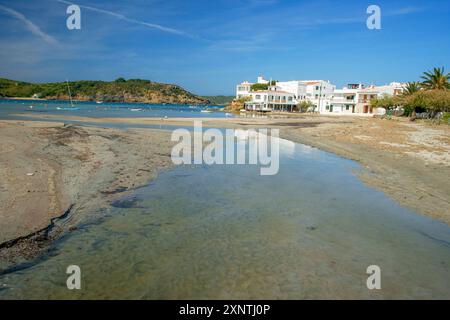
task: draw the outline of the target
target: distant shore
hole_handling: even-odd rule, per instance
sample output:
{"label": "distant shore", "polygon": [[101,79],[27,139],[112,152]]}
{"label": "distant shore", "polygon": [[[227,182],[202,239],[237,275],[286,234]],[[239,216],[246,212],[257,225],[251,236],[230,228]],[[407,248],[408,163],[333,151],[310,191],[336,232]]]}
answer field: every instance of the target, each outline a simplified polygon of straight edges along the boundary
{"label": "distant shore", "polygon": [[46,101],[46,99],[37,98],[27,97],[0,97],[0,99],[11,100],[31,100],[42,101]]}
{"label": "distant shore", "polygon": [[[101,101],[101,103],[116,103],[121,104],[119,103],[134,104],[143,104],[166,105],[187,105],[210,106],[224,106],[223,104],[219,104],[211,103],[208,104],[204,103],[199,104],[191,103],[182,103],[176,104],[163,102],[159,103],[153,102],[130,102],[110,101]],[[45,99],[41,98],[23,97],[0,97],[0,99],[9,100],[13,100],[36,101],[57,101],[70,102],[70,100],[68,99]],[[95,100],[82,100],[72,99],[73,102],[77,102],[81,103],[86,102],[99,102]]]}

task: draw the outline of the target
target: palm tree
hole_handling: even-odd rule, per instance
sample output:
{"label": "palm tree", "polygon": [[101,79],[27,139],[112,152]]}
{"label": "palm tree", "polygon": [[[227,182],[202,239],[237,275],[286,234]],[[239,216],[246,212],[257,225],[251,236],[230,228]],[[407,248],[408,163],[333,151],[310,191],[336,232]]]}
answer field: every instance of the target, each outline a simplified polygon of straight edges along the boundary
{"label": "palm tree", "polygon": [[450,89],[450,73],[445,74],[443,66],[442,68],[434,68],[433,71],[424,72],[424,74],[421,78],[425,81],[421,82],[425,89],[440,89],[438,90],[446,89]]}
{"label": "palm tree", "polygon": [[405,87],[403,91],[402,95],[407,96],[409,96],[417,92],[421,89],[421,86],[419,82],[408,82]]}

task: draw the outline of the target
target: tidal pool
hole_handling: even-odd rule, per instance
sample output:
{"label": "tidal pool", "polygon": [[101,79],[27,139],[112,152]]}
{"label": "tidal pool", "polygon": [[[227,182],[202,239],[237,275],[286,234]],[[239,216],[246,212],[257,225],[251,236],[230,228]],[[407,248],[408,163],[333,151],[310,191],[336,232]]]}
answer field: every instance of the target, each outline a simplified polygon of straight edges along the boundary
{"label": "tidal pool", "polygon": [[[400,206],[385,195],[366,186],[355,176],[355,171],[362,169],[356,163],[316,149],[282,140],[280,152],[280,172],[274,176],[260,176],[259,167],[246,165],[182,166],[163,173],[148,185],[135,191],[132,196],[117,201],[100,221],[83,225],[54,244],[50,254],[32,267],[0,276],[0,298],[51,299],[305,299],[325,298],[338,299],[357,298],[368,299],[427,298],[450,299],[450,228],[442,223],[420,216]],[[66,286],[66,267],[77,264],[81,269],[81,290],[68,290]],[[381,267],[381,290],[368,290],[366,269],[370,264]]]}

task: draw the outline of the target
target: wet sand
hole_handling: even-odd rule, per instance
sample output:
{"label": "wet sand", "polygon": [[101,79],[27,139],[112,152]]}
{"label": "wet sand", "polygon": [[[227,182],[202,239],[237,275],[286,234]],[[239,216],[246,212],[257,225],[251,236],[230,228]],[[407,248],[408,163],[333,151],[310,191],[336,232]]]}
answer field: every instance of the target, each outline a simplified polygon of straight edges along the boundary
{"label": "wet sand", "polygon": [[[62,228],[52,231],[53,237],[68,231],[83,219],[82,215],[106,206],[131,189],[144,185],[157,175],[159,171],[171,166],[170,153],[171,147],[170,132],[151,129],[134,129],[124,130],[68,125],[58,122],[32,121],[0,121],[0,162],[0,258],[11,259],[18,255],[29,257],[36,255],[52,238],[42,240],[42,232],[51,225],[52,219],[70,211],[71,220]],[[444,125],[432,127],[424,123],[411,123],[404,119],[396,120],[351,117],[293,116],[281,115],[269,118],[204,118],[200,119],[178,118],[93,118],[66,116],[39,115],[40,118],[102,123],[118,123],[156,125],[191,126],[195,120],[202,121],[205,127],[238,128],[279,128],[281,137],[316,147],[359,162],[366,170],[356,173],[367,184],[378,189],[403,205],[419,213],[450,224],[450,155],[450,127]]]}
{"label": "wet sand", "polygon": [[[450,125],[431,125],[424,121],[410,122],[407,118],[381,119],[369,117],[329,116],[280,113],[269,117],[225,118],[108,118],[64,117],[74,121],[155,125],[191,126],[194,121],[202,121],[204,127],[239,128],[279,128],[281,137],[297,142],[313,146],[361,163],[366,170],[357,173],[365,183],[385,193],[393,199],[416,212],[439,220],[450,225],[450,153]],[[45,117],[56,119],[60,116],[45,115]]]}
{"label": "wet sand", "polygon": [[[61,233],[68,231],[83,219],[83,215],[97,211],[134,188],[144,185],[161,171],[171,165],[170,154],[171,146],[169,133],[164,131],[145,129],[122,130],[66,125],[62,123],[25,121],[0,121],[0,134],[2,138],[0,144],[0,249],[0,259],[13,260],[17,257],[31,258],[37,255],[50,241]],[[62,227],[50,229],[55,218],[65,213],[70,213],[70,221]]]}

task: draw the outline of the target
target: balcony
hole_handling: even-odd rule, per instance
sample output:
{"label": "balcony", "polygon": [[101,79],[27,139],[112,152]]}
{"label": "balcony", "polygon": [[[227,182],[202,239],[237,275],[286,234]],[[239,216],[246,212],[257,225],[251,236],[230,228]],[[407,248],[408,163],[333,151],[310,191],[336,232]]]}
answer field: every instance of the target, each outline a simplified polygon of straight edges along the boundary
{"label": "balcony", "polygon": [[356,104],[355,100],[350,100],[346,98],[336,98],[336,97],[331,100],[331,103],[342,104]]}

